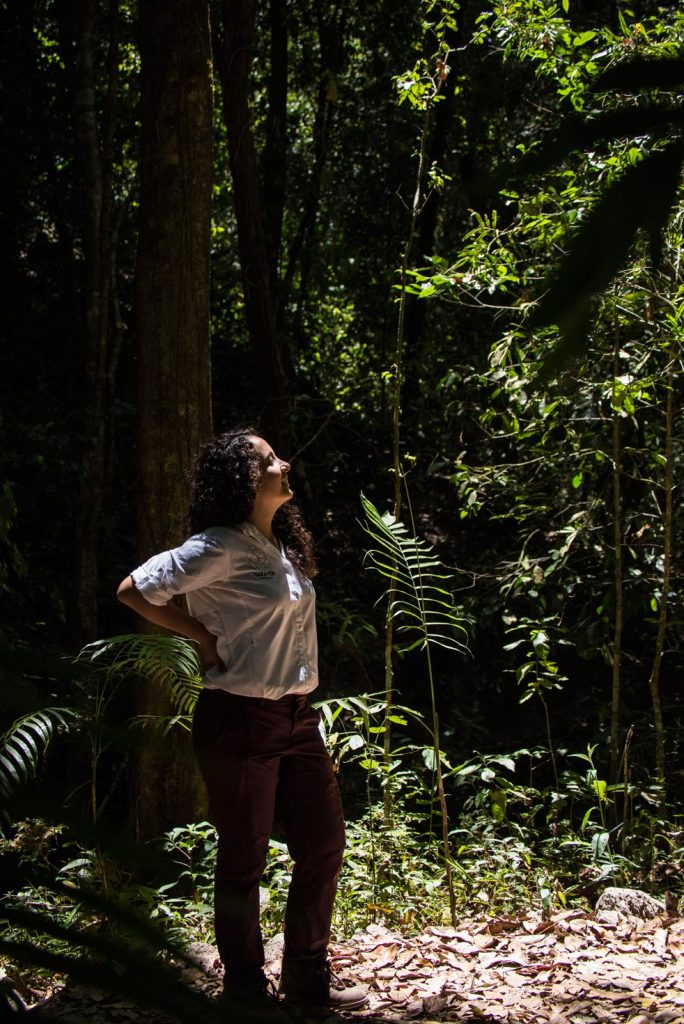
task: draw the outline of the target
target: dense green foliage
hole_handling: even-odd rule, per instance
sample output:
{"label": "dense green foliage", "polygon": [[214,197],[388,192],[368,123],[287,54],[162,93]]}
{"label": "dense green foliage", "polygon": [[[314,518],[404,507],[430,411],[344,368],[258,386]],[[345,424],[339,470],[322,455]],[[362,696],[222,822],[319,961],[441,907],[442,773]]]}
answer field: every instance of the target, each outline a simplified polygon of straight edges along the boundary
{"label": "dense green foliage", "polygon": [[[252,79],[252,117],[267,210],[283,207],[272,255],[279,338],[286,375],[296,495],[318,540],[323,716],[350,818],[350,845],[336,913],[340,932],[379,918],[410,927],[449,919],[439,810],[448,812],[455,904],[460,915],[590,898],[607,878],[661,889],[676,882],[682,863],[682,548],[682,346],[684,323],[681,78],[684,16],[676,3],[515,0],[327,4],[287,3],[287,130],[279,164],[272,89],[271,12],[260,4]],[[14,97],[0,128],[3,153],[0,246],[4,334],[0,370],[6,385],[0,417],[0,578],[4,753],[0,759],[0,791],[11,803],[3,856],[30,860],[164,920],[181,940],[210,936],[208,888],[215,836],[207,823],[172,822],[163,842],[167,872],[161,880],[147,862],[129,874],[95,837],[61,830],[55,808],[106,827],[129,821],[127,775],[142,723],[128,721],[132,690],[148,676],[171,683],[175,724],[186,721],[197,682],[192,651],[122,638],[78,651],[74,567],[80,538],[74,527],[87,450],[85,327],[86,258],[85,181],[76,138],[75,30],[62,5],[2,2],[2,70]],[[112,180],[112,346],[107,372],[105,499],[99,539],[99,638],[129,633],[132,624],[113,598],[114,585],[137,561],[134,519],[136,322],[133,287],[138,224],[139,80],[135,6],[124,2],[118,10],[119,78]],[[211,307],[214,426],[259,419],[257,364],[247,331],[222,101],[217,88]],[[428,644],[421,578],[389,603],[419,626],[415,645],[397,635],[388,652],[394,692],[386,691],[384,583],[363,564],[391,576],[394,553],[363,533],[361,491],[382,514],[391,505],[398,477],[410,487],[412,533],[450,568],[432,593],[439,616],[467,627],[467,646]],[[16,897],[85,924],[93,911],[29,878]],[[102,127],[108,93],[104,58],[111,40],[110,8],[96,7],[97,116]],[[287,855],[275,836],[265,920],[276,930],[282,918]],[[433,777],[439,765],[445,805],[440,808]],[[650,80],[643,70],[647,61],[666,61]]]}

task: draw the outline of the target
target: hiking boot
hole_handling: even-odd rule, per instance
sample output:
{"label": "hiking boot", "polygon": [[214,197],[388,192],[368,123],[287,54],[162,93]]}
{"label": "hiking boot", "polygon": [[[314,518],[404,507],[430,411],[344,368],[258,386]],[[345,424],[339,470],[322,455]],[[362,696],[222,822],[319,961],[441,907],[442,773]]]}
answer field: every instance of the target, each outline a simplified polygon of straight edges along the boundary
{"label": "hiking boot", "polygon": [[279,997],[278,992],[273,982],[268,979],[260,969],[246,974],[225,976],[221,1000],[238,1004],[244,1008],[266,1008],[275,1009],[279,1003]]}
{"label": "hiking boot", "polygon": [[291,963],[283,963],[282,973],[280,981],[280,991],[286,1001],[308,1007],[324,1007],[335,1010],[347,1010],[358,1009],[368,1002],[366,991],[362,986],[347,986],[332,970],[328,961],[302,961]]}

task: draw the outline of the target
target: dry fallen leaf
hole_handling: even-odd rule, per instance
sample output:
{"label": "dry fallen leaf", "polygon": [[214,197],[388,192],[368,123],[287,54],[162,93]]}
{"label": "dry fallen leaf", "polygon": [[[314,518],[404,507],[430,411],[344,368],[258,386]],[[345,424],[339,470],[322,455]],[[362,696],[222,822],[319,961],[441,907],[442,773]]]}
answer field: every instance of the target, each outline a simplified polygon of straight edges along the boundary
{"label": "dry fallen leaf", "polygon": [[[360,1024],[399,1024],[428,1015],[431,1024],[480,1020],[489,1024],[684,1024],[684,920],[644,922],[622,917],[615,924],[599,923],[582,910],[560,911],[544,923],[537,913],[518,919],[511,916],[460,922],[458,928],[436,927],[409,938],[380,925],[373,925],[348,940],[333,943],[334,969],[350,982],[367,985],[370,1005],[352,1016]],[[49,1002],[55,1021],[80,1020],[95,1024],[172,1024],[169,1020],[87,987],[68,984]],[[216,972],[188,971],[188,983],[213,995],[220,991],[220,977]],[[283,942],[277,938],[268,942],[266,970],[277,981]],[[206,963],[213,963],[209,948]]]}

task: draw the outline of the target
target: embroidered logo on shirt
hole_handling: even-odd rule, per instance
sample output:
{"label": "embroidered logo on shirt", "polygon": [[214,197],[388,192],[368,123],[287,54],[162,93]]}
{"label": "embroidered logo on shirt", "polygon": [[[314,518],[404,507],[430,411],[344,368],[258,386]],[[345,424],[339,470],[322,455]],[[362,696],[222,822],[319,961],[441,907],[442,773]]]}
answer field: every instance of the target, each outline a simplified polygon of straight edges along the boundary
{"label": "embroidered logo on shirt", "polygon": [[247,559],[253,575],[257,578],[272,578],[276,575],[267,556],[257,548],[250,546],[247,552]]}

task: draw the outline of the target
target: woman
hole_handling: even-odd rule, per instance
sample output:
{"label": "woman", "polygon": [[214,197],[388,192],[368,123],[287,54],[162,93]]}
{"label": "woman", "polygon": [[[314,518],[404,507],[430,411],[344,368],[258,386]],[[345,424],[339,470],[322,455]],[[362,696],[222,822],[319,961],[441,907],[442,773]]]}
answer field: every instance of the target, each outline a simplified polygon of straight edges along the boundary
{"label": "woman", "polygon": [[[259,892],[276,808],[294,864],[285,917],[283,961],[280,988],[285,998],[306,1005],[351,1008],[365,1003],[363,989],[341,987],[328,968],[327,949],[336,885],[344,848],[344,825],[338,788],[309,697],[318,683],[314,592],[311,580],[316,571],[311,538],[292,502],[288,463],[277,457],[267,442],[248,428],[223,433],[204,447],[196,464],[189,519],[192,536],[178,548],[153,556],[120,584],[118,598],[147,620],[186,636],[198,643],[205,674],[193,721],[193,744],[208,792],[210,813],[219,837],[215,881],[215,929],[226,995],[244,1000],[269,998],[259,917]],[[187,612],[170,599],[179,594],[187,595]]]}

